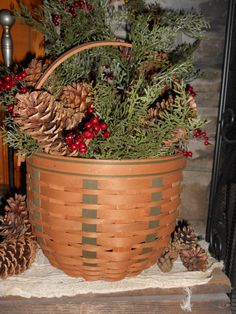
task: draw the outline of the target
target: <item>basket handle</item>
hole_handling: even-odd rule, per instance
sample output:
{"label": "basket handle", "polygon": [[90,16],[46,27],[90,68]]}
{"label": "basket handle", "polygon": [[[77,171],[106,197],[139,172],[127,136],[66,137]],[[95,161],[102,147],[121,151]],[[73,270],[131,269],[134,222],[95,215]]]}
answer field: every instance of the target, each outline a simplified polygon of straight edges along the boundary
{"label": "basket handle", "polygon": [[82,44],[71,49],[63,54],[57,59],[52,63],[39,80],[35,86],[35,89],[41,89],[41,88],[47,80],[52,73],[53,73],[55,69],[65,61],[74,55],[81,52],[91,48],[109,46],[118,46],[130,48],[132,47],[132,44],[124,42],[114,41],[93,41],[95,42],[90,42],[83,44]]}

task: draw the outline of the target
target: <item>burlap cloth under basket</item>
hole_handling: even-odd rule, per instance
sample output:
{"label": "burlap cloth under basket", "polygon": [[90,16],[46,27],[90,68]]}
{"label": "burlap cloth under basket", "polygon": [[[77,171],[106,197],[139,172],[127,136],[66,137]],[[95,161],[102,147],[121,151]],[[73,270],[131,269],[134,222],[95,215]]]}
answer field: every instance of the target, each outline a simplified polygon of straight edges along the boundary
{"label": "burlap cloth under basket", "polygon": [[[185,160],[179,155],[154,159],[124,160],[98,160],[55,156],[44,153],[39,153],[27,159],[27,197],[31,221],[40,246],[52,265],[62,270],[69,276],[82,277],[88,280],[119,280],[127,276],[134,276],[154,264],[164,248],[168,244],[171,233],[174,229],[177,215],[177,208],[180,202],[179,196],[181,191],[182,171],[185,165]],[[52,72],[63,62],[75,54],[90,48],[102,46],[118,46],[131,47],[129,43],[115,42],[93,42],[76,47],[63,55],[52,64],[35,87],[40,89]]]}

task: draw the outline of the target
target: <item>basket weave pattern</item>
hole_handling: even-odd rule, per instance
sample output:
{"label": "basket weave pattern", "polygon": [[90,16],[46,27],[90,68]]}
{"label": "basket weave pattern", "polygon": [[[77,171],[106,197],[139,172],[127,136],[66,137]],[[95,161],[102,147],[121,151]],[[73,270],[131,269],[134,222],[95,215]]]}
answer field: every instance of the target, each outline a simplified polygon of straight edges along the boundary
{"label": "basket weave pattern", "polygon": [[45,154],[37,154],[27,160],[28,202],[32,224],[40,244],[45,254],[53,265],[71,276],[82,277],[88,280],[119,280],[127,276],[134,276],[154,264],[164,248],[168,243],[170,235],[174,228],[177,216],[177,208],[180,202],[179,197],[181,190],[182,170],[186,161],[180,156],[175,156],[157,159],[131,160],[94,160],[52,156]]}

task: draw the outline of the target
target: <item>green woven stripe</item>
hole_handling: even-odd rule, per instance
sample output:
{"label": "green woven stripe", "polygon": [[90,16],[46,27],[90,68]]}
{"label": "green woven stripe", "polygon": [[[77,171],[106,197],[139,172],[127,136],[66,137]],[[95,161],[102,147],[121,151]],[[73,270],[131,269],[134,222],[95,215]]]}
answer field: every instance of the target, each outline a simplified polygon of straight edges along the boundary
{"label": "green woven stripe", "polygon": [[151,207],[150,210],[150,214],[148,215],[152,216],[156,216],[159,215],[161,210],[160,206],[154,206],[156,207]]}
{"label": "green woven stripe", "polygon": [[152,183],[152,187],[162,187],[163,185],[163,181],[161,177],[155,177],[157,178],[153,178]]}
{"label": "green woven stripe", "polygon": [[35,231],[38,232],[42,233],[43,231],[43,227],[41,225],[35,224],[34,227]]}
{"label": "green woven stripe", "polygon": [[32,192],[39,193],[40,193],[40,186],[37,184],[33,184],[31,188]]}
{"label": "green woven stripe", "polygon": [[149,229],[151,229],[155,228],[159,226],[159,221],[150,221],[149,224]]}
{"label": "green woven stripe", "polygon": [[97,239],[96,238],[82,237],[82,244],[86,244],[97,245]]}
{"label": "green woven stripe", "polygon": [[32,214],[31,214],[34,219],[39,220],[41,219],[41,213],[37,211],[33,211]]}
{"label": "green woven stripe", "polygon": [[82,257],[87,258],[93,258],[91,259],[96,258],[96,252],[82,251]]}
{"label": "green woven stripe", "polygon": [[161,200],[162,196],[160,192],[155,192],[151,194],[151,200],[153,201],[157,201]]}
{"label": "green woven stripe", "polygon": [[155,233],[153,234],[151,234],[147,236],[145,242],[148,242],[146,243],[151,242],[152,242],[156,240],[157,236],[157,234]]}
{"label": "green woven stripe", "polygon": [[82,202],[86,204],[97,204],[97,195],[85,194],[83,194],[82,198]]}
{"label": "green woven stripe", "polygon": [[98,188],[98,181],[96,180],[88,180],[84,179],[83,182],[83,189],[88,189],[97,190]]}
{"label": "green woven stripe", "polygon": [[82,231],[87,232],[96,232],[97,230],[97,225],[93,224],[82,224]]}
{"label": "green woven stripe", "polygon": [[97,267],[97,263],[88,263],[84,262],[83,265],[83,266],[96,267]]}
{"label": "green woven stripe", "polygon": [[40,171],[39,171],[35,169],[34,168],[31,175],[32,177],[32,179],[39,180],[40,178]]}
{"label": "green woven stripe", "polygon": [[152,248],[143,248],[141,255],[142,254],[148,253],[152,251]]}
{"label": "green woven stripe", "polygon": [[97,210],[87,209],[82,209],[82,216],[83,218],[96,219],[97,217]]}
{"label": "green woven stripe", "polygon": [[41,203],[39,198],[37,197],[36,196],[34,193],[32,201],[34,207],[40,207],[40,205]]}

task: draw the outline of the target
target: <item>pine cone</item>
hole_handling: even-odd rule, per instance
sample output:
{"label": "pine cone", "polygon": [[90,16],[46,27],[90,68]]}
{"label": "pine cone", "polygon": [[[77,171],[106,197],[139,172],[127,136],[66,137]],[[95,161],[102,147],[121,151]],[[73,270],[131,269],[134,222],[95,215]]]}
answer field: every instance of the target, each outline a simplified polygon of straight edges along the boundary
{"label": "pine cone", "polygon": [[[60,95],[60,99],[63,103],[65,108],[69,108],[72,110],[78,121],[78,123],[81,121],[84,116],[84,113],[88,110],[86,109],[90,108],[93,103],[92,96],[92,89],[90,85],[86,83],[82,82],[78,83],[74,83],[65,87],[61,96]],[[69,125],[67,129],[70,129]]]}
{"label": "pine cone", "polygon": [[6,279],[8,276],[20,274],[30,267],[34,261],[36,256],[37,244],[35,237],[31,235],[21,235],[18,239],[4,240],[0,245],[0,279]]}
{"label": "pine cone", "polygon": [[151,120],[161,120],[163,119],[163,115],[164,111],[169,110],[170,112],[173,108],[174,100],[172,95],[169,95],[167,99],[161,99],[160,101],[156,101],[158,102],[148,110],[148,119]]}
{"label": "pine cone", "polygon": [[171,146],[179,143],[180,141],[187,142],[188,138],[188,136],[187,132],[185,128],[178,128],[172,131],[169,139],[163,142],[163,145],[167,147],[171,147]]}
{"label": "pine cone", "polygon": [[197,243],[197,237],[195,233],[194,229],[191,225],[184,223],[179,223],[176,227],[173,238],[173,242],[176,242],[176,245],[179,245],[180,248],[184,248],[185,249],[189,248]]}
{"label": "pine cone", "polygon": [[25,200],[26,196],[15,194],[14,198],[12,197],[7,200],[7,204],[4,208],[5,212],[5,216],[0,216],[0,235],[5,238],[8,239],[16,237],[26,232],[30,232],[31,225],[30,225],[28,217],[28,212],[26,206],[26,202]]}
{"label": "pine cone", "polygon": [[186,250],[181,250],[180,253],[180,257],[182,261],[184,266],[190,271],[205,271],[207,267],[208,261],[208,256],[206,251],[198,245],[197,244]]}
{"label": "pine cone", "polygon": [[173,264],[176,260],[178,257],[178,253],[179,255],[178,247],[174,244],[176,243],[170,243],[166,249],[164,250],[162,254],[159,258],[157,262],[158,267],[159,267],[162,272],[170,272],[173,266]]}
{"label": "pine cone", "polygon": [[21,130],[39,142],[41,148],[44,148],[50,151],[50,147],[55,140],[60,137],[62,131],[68,123],[68,119],[70,122],[70,128],[76,127],[78,122],[71,110],[66,110],[61,103],[54,100],[54,97],[45,91],[35,91],[31,93],[21,94],[17,94],[16,98],[18,101],[14,108],[14,112],[16,116],[15,120]]}
{"label": "pine cone", "polygon": [[28,85],[34,87],[44,71],[44,66],[43,68],[42,62],[41,60],[33,59],[25,70],[27,74],[25,80],[27,84]]}

